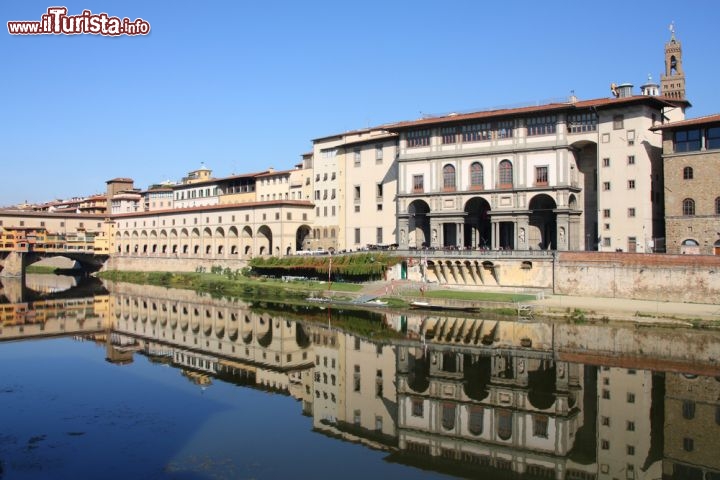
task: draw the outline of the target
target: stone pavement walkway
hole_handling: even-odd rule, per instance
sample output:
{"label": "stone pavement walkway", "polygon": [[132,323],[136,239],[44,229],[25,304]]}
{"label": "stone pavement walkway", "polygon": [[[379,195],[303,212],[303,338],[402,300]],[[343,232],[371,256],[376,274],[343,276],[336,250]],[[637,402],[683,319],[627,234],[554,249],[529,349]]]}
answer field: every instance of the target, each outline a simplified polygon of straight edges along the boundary
{"label": "stone pavement walkway", "polygon": [[[720,321],[720,299],[715,303],[706,303],[702,304],[629,299],[558,295],[546,294],[544,298],[526,302],[531,305],[536,313],[555,314],[566,313],[568,309],[572,312],[576,309],[580,310],[587,315],[600,316],[607,316],[614,319],[623,319],[656,323],[665,321],[686,323],[690,320],[699,319],[706,321]],[[389,282],[381,281],[365,283],[361,295],[372,295],[380,297],[388,295],[407,296],[405,295],[417,296],[421,283],[404,280]],[[453,286],[433,284],[427,286],[434,289],[453,289]],[[499,289],[498,292],[510,293]],[[461,290],[468,291],[463,286]]]}
{"label": "stone pavement walkway", "polygon": [[689,320],[696,319],[720,321],[720,304],[702,304],[614,298],[589,297],[557,295],[548,295],[544,299],[527,302],[533,305],[536,311],[557,312],[579,309],[585,313],[590,313],[601,316],[606,315],[610,317],[632,317],[637,320],[647,319],[651,321],[658,319],[680,319]]}

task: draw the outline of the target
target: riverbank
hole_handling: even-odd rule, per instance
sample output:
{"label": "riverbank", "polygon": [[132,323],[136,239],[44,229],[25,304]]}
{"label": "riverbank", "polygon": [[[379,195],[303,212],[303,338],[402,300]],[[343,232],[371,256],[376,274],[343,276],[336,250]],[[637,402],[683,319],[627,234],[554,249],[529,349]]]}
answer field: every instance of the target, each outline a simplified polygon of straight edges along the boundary
{"label": "riverbank", "polygon": [[486,313],[511,318],[526,318],[571,321],[575,323],[621,321],[684,327],[720,327],[720,304],[688,303],[580,296],[550,295],[538,293],[479,290],[462,287],[432,285],[409,281],[376,281],[359,284],[336,282],[330,283],[305,280],[283,280],[240,276],[229,278],[221,274],[198,273],[144,272],[114,272],[102,272],[99,277],[117,281],[196,290],[215,296],[265,298],[292,303],[304,303],[309,298],[322,298],[332,302],[341,302],[359,308],[379,308],[378,304],[365,303],[376,299],[388,304],[386,308],[409,309],[412,302],[423,301],[436,305],[446,305],[453,309],[472,307],[478,309],[480,314]]}

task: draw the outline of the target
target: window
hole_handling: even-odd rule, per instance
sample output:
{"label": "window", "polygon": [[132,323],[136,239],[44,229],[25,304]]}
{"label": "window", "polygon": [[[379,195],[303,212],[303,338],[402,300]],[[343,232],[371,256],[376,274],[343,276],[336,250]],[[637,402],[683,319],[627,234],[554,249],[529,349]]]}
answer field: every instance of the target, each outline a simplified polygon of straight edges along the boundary
{"label": "window", "polygon": [[513,182],[513,168],[512,163],[508,160],[502,160],[499,165],[499,188],[512,188]]}
{"label": "window", "polygon": [[424,192],[424,179],[423,175],[413,175],[413,193],[420,193]]}
{"label": "window", "polygon": [[[332,148],[330,149],[322,149],[321,152],[321,157],[324,158],[334,158],[336,155],[336,149]],[[319,180],[319,176],[318,175],[317,180]]]}
{"label": "window", "polygon": [[676,131],[674,134],[674,152],[682,152],[699,151],[701,147],[701,135],[699,129],[691,129],[693,130]]}
{"label": "window", "polygon": [[502,121],[497,123],[497,129],[496,131],[498,139],[511,138],[513,137],[514,123],[511,119],[507,121]]}
{"label": "window", "polygon": [[720,197],[717,197],[715,200],[715,213],[716,215],[720,215]]}
{"label": "window", "polygon": [[556,116],[542,116],[540,117],[527,118],[527,135],[530,136],[553,134],[556,132]]}
{"label": "window", "polygon": [[629,180],[628,181],[628,189],[635,189],[635,180],[633,179]]}
{"label": "window", "polygon": [[602,398],[605,399],[610,399],[610,391],[606,389],[603,389],[602,394]]}
{"label": "window", "polygon": [[452,144],[456,143],[457,139],[457,131],[456,127],[442,127],[441,130],[441,134],[442,144]]}
{"label": "window", "polygon": [[423,130],[417,130],[408,132],[407,137],[407,147],[410,148],[417,147],[426,146],[430,145],[430,135],[431,133],[429,129]]}
{"label": "window", "polygon": [[626,428],[627,431],[635,431],[635,423],[632,421],[627,421]]}
{"label": "window", "polygon": [[635,394],[633,393],[628,392],[627,395],[627,403],[635,403]]}
{"label": "window", "polygon": [[603,246],[606,247],[611,247],[611,238],[609,237],[604,237],[603,240]]}
{"label": "window", "polygon": [[512,426],[513,416],[512,411],[506,410],[497,410],[498,421],[497,426],[498,432],[498,436],[503,440],[507,440],[511,438],[512,434]]}
{"label": "window", "polygon": [[569,130],[570,133],[575,133],[595,131],[597,130],[597,125],[598,121],[597,116],[593,113],[585,113],[581,114],[573,114],[568,116]]}
{"label": "window", "polygon": [[378,244],[382,244],[383,242],[383,228],[381,227],[377,227],[376,230],[376,243]]}
{"label": "window", "polygon": [[628,146],[633,146],[635,142],[635,130],[628,130],[627,133],[627,138]]}
{"label": "window", "polygon": [[635,453],[635,447],[631,445],[627,445],[626,447],[626,451],[628,456],[633,456]]}
{"label": "window", "polygon": [[605,191],[609,191],[611,189],[611,185],[610,182],[603,182],[603,190]]}
{"label": "window", "polygon": [[482,434],[484,425],[484,418],[483,420],[484,411],[483,407],[469,407],[469,423],[468,428],[471,434],[476,435]]}
{"label": "window", "polygon": [[690,452],[694,450],[694,440],[691,438],[687,437],[683,438],[683,449],[688,452]]}
{"label": "window", "polygon": [[355,148],[353,152],[354,164],[355,167],[359,167],[361,164],[361,152],[359,148]]}
{"label": "window", "polygon": [[376,162],[382,162],[383,158],[383,145],[378,143],[375,147],[375,156]]}
{"label": "window", "polygon": [[634,155],[630,155],[627,157],[627,161],[628,165],[634,165],[635,163],[635,157]]}
{"label": "window", "polygon": [[602,439],[604,440],[601,440],[601,449],[605,450],[609,450],[609,442],[610,441]]}
{"label": "window", "polygon": [[442,421],[441,419],[442,427],[446,430],[450,430],[454,429],[455,425],[455,417],[456,405],[452,403],[447,402],[442,404]]}
{"label": "window", "polygon": [[533,419],[533,435],[537,437],[548,438],[548,417],[544,415],[535,415]]}
{"label": "window", "polygon": [[716,149],[720,148],[720,127],[711,127],[713,128],[708,128],[707,132],[706,145],[706,149]]}
{"label": "window", "polygon": [[628,217],[630,218],[634,218],[636,215],[636,210],[634,207],[630,207],[629,209],[628,207]]}
{"label": "window", "polygon": [[443,166],[443,191],[455,191],[456,187],[455,168],[453,165],[447,165]]}
{"label": "window", "polygon": [[622,115],[615,115],[613,118],[613,128],[614,130],[623,129],[624,127],[624,116]]}
{"label": "window", "polygon": [[354,203],[359,203],[361,199],[361,188],[359,185],[355,185],[357,186],[354,186]]}
{"label": "window", "polygon": [[695,414],[695,401],[686,400],[684,402],[683,400],[682,411],[683,417],[686,419],[693,419]]}
{"label": "window", "polygon": [[611,210],[609,209],[603,209],[603,218],[611,218]]}
{"label": "window", "polygon": [[604,223],[603,225],[603,229],[606,230],[610,230],[610,224],[608,223]]}
{"label": "window", "polygon": [[359,228],[355,228],[354,233],[355,244],[360,244],[360,230]]}
{"label": "window", "polygon": [[604,426],[610,426],[610,418],[606,416],[602,416],[601,419],[601,424]]}
{"label": "window", "polygon": [[422,399],[412,399],[412,416],[421,417],[423,417],[424,413],[424,403]]}
{"label": "window", "polygon": [[461,127],[462,137],[462,142],[473,142],[490,140],[492,136],[492,131],[490,123],[480,123],[478,124],[465,125]]}
{"label": "window", "polygon": [[548,186],[548,166],[540,166],[536,168],[535,182],[536,186]]}
{"label": "window", "polygon": [[484,179],[484,175],[483,168],[482,164],[478,162],[473,162],[470,167],[470,185],[472,189],[480,189],[483,187]]}
{"label": "window", "polygon": [[603,157],[602,162],[603,167],[609,167],[610,165],[610,158],[604,158]]}
{"label": "window", "polygon": [[687,166],[683,168],[683,179],[686,180],[692,179],[694,178],[694,174],[693,169],[692,167]]}
{"label": "window", "polygon": [[682,207],[683,213],[681,213],[685,216],[694,216],[695,214],[695,203],[693,199],[687,198],[683,200]]}

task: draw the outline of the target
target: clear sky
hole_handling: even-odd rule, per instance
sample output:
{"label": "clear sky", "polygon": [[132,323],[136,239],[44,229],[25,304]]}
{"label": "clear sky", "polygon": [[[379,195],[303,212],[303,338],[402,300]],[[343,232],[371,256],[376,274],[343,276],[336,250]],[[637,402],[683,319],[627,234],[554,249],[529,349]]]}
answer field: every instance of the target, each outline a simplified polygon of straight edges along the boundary
{"label": "clear sky", "polygon": [[[677,39],[682,42],[688,99],[693,103],[688,118],[720,112],[717,53],[720,4],[716,0],[599,2],[555,1],[357,1],[125,1],[9,2],[0,2],[0,93],[0,205],[45,201],[104,192],[106,179],[130,176],[140,189],[165,180],[175,181],[204,162],[219,177],[265,169],[290,169],[311,146],[312,139],[344,131],[435,114],[560,100],[574,92],[581,99],[610,97],[610,83],[634,83],[636,93],[650,74],[657,83],[664,68],[664,44],[670,39],[669,24],[674,21]],[[39,20],[50,6],[64,5],[72,16],[86,10],[134,20],[140,17],[151,24],[148,36],[51,35],[23,36],[8,34],[6,21]]]}

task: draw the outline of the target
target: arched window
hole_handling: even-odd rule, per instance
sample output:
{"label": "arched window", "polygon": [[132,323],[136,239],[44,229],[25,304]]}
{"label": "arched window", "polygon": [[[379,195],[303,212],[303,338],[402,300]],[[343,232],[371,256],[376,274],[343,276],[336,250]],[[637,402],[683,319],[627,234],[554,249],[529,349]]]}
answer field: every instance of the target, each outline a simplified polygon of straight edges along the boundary
{"label": "arched window", "polygon": [[469,423],[468,428],[471,434],[475,435],[479,435],[483,433],[483,421],[484,411],[483,407],[478,407],[474,406],[469,408]]}
{"label": "arched window", "polygon": [[513,184],[513,168],[512,163],[508,160],[502,160],[499,165],[499,188],[512,188]]}
{"label": "arched window", "polygon": [[686,216],[694,216],[695,214],[695,203],[693,199],[687,198],[685,200],[684,198],[682,205],[683,211],[683,215]]}
{"label": "arched window", "polygon": [[456,187],[455,166],[448,164],[443,167],[443,191],[455,191]]}
{"label": "arched window", "polygon": [[451,430],[455,428],[455,418],[456,416],[455,412],[456,408],[455,404],[449,403],[443,403],[442,408],[442,427],[446,430]]}
{"label": "arched window", "polygon": [[484,173],[482,164],[478,162],[473,162],[470,167],[470,185],[472,189],[482,189],[484,182]]}
{"label": "arched window", "polygon": [[717,197],[715,200],[715,213],[716,215],[720,215],[720,197]]}
{"label": "arched window", "polygon": [[686,180],[693,179],[693,168],[688,166],[683,168],[683,179]]}
{"label": "arched window", "polygon": [[507,410],[498,410],[497,413],[497,431],[499,438],[503,440],[507,440],[511,438],[512,434],[513,426],[512,424],[513,420],[513,415],[511,411]]}

